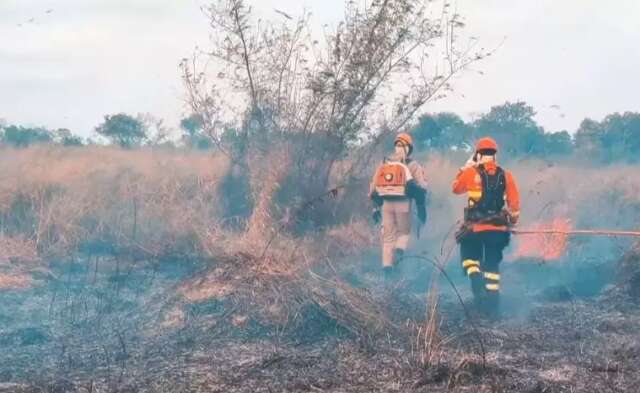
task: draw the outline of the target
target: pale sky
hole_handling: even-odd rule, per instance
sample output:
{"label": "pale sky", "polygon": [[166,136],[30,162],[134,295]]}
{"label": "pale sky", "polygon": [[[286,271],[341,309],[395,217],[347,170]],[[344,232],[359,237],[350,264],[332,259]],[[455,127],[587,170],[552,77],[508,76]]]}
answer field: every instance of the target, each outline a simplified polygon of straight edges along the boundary
{"label": "pale sky", "polygon": [[[121,112],[153,114],[175,127],[185,111],[184,98],[178,67],[179,60],[192,54],[196,45],[206,49],[208,41],[208,22],[199,9],[202,0],[0,0],[0,118],[12,123],[68,129],[87,137],[106,114]],[[609,113],[619,111],[640,111],[640,49],[640,0],[618,0],[606,2],[597,0],[458,0],[457,8],[467,22],[467,33],[477,37],[486,48],[499,47],[494,56],[455,80],[455,92],[444,100],[428,105],[424,111],[454,111],[468,120],[504,101],[525,100],[538,111],[537,121],[548,130],[575,130],[583,118],[590,117],[599,120]],[[313,24],[335,24],[343,12],[343,0],[251,0],[262,17],[278,18],[274,8],[296,15],[305,7],[313,11]]]}

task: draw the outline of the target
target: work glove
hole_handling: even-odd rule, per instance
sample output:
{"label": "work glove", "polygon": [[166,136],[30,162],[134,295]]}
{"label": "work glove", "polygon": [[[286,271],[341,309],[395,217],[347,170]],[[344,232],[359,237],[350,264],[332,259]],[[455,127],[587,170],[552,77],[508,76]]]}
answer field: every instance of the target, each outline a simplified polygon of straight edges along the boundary
{"label": "work glove", "polygon": [[382,218],[381,211],[380,209],[374,209],[372,214],[372,218],[375,224],[379,224]]}
{"label": "work glove", "polygon": [[508,216],[509,224],[513,226],[514,226],[518,223],[519,217],[519,212],[509,212]]}
{"label": "work glove", "polygon": [[416,206],[417,210],[417,214],[418,218],[422,225],[423,225],[426,223],[427,219],[427,213],[425,205],[418,205]]}
{"label": "work glove", "polygon": [[378,208],[383,205],[383,200],[381,196],[379,195],[377,191],[373,191],[370,195],[370,198],[375,206]]}
{"label": "work glove", "polygon": [[417,204],[425,205],[426,190],[417,184],[415,180],[410,180],[406,186],[406,194],[409,198],[414,199]]}

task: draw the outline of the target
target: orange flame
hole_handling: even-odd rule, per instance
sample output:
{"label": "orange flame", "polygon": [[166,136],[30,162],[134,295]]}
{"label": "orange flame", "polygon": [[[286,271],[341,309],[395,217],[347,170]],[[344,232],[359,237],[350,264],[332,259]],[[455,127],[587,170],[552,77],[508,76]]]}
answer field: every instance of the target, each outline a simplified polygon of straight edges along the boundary
{"label": "orange flame", "polygon": [[537,223],[531,226],[531,230],[538,231],[543,231],[548,230],[561,232],[550,234],[527,234],[519,237],[516,241],[516,247],[509,259],[516,260],[522,258],[527,258],[540,259],[546,261],[557,260],[565,254],[567,247],[568,234],[564,233],[572,229],[570,220],[566,218],[554,218],[551,222]]}

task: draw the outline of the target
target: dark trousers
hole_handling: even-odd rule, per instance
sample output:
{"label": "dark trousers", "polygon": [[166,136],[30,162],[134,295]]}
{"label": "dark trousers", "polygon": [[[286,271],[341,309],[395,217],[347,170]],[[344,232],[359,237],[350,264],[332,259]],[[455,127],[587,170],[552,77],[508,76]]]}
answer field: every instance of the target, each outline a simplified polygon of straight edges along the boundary
{"label": "dark trousers", "polygon": [[464,236],[460,242],[460,250],[463,268],[470,280],[476,306],[480,308],[482,312],[492,315],[497,316],[499,309],[500,279],[500,274],[499,265],[503,258],[503,252],[509,243],[510,235],[508,232],[496,231],[486,231],[482,232],[472,232]]}

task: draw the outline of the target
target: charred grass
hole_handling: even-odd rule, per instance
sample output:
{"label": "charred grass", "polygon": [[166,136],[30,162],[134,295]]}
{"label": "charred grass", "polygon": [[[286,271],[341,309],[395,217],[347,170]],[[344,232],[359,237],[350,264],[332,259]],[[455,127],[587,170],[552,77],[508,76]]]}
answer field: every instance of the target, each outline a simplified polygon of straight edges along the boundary
{"label": "charred grass", "polygon": [[[239,321],[234,302],[212,301],[184,304],[178,325],[167,323],[175,299],[167,294],[175,285],[176,272],[160,268],[151,279],[144,265],[115,285],[110,271],[98,270],[97,278],[78,271],[68,273],[64,281],[24,293],[3,293],[2,298],[3,331],[0,338],[3,354],[0,377],[6,386],[22,386],[20,391],[221,392],[279,391],[380,392],[566,392],[635,391],[639,383],[637,366],[640,352],[636,326],[640,321],[640,312],[624,292],[614,287],[595,298],[552,303],[532,302],[527,316],[506,315],[502,321],[466,320],[457,302],[443,290],[437,302],[403,288],[401,280],[392,288],[373,290],[371,300],[398,326],[396,332],[372,337],[346,327],[353,320],[337,319],[317,305],[300,311],[300,323],[288,328],[268,324],[251,314]],[[486,364],[481,358],[475,334],[480,336],[486,348]],[[438,308],[437,317],[425,312],[425,305]]]}

